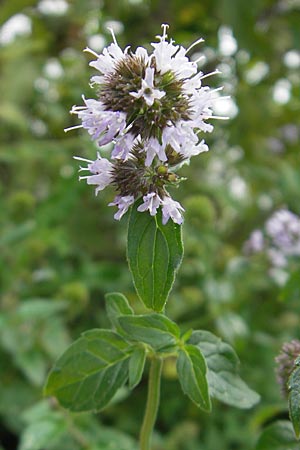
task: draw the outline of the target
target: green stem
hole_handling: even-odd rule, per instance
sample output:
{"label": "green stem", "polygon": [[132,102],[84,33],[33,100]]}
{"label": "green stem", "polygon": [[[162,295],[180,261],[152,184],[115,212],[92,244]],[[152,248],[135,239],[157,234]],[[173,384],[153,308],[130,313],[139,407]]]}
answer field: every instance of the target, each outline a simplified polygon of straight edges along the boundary
{"label": "green stem", "polygon": [[154,357],[151,362],[149,377],[148,392],[146,408],[143,422],[140,435],[140,450],[151,450],[150,448],[152,433],[155,424],[160,398],[160,390],[161,374],[163,362],[162,359]]}

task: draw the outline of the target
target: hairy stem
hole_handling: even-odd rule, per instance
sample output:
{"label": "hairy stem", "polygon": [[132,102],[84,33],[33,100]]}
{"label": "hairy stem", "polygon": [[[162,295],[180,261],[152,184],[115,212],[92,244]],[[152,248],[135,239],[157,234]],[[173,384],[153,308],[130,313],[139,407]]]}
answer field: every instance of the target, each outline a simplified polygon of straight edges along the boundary
{"label": "hairy stem", "polygon": [[146,408],[143,422],[140,435],[140,450],[150,450],[150,448],[152,433],[155,424],[160,398],[160,387],[162,366],[163,362],[162,359],[154,357],[151,362],[149,377],[148,392]]}

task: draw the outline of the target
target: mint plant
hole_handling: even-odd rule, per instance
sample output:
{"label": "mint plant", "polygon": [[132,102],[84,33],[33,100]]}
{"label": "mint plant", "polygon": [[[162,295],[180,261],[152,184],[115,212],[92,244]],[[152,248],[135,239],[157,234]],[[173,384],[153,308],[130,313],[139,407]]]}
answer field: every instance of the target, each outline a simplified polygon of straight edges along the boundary
{"label": "mint plant", "polygon": [[127,245],[127,259],[137,294],[144,306],[144,314],[136,314],[124,295],[118,292],[106,294],[106,311],[111,323],[111,329],[95,329],[84,332],[58,359],[50,373],[45,388],[45,394],[55,396],[62,406],[72,411],[99,411],[108,406],[119,389],[127,383],[130,389],[134,389],[142,378],[146,361],[150,362],[148,396],[140,436],[140,450],[151,449],[151,437],[159,406],[162,367],[167,358],[176,358],[178,379],[183,392],[203,411],[211,412],[211,397],[240,408],[249,408],[258,402],[259,396],[242,381],[238,372],[239,360],[233,348],[207,330],[192,330],[182,333],[179,326],[166,315],[165,306],[183,257],[182,228],[184,208],[170,196],[169,188],[178,186],[183,179],[176,172],[194,156],[208,150],[206,143],[199,137],[199,133],[212,131],[213,127],[205,121],[214,118],[213,103],[217,98],[216,91],[202,84],[207,75],[197,71],[197,61],[191,61],[188,56],[190,51],[201,39],[187,49],[167,39],[167,25],[162,25],[163,32],[150,55],[142,46],[134,52],[127,47],[123,52],[112,33],[114,42],[99,55],[88,49],[97,59],[89,64],[101,73],[92,77],[92,84],[97,87],[98,99],[84,99],[85,106],[73,106],[72,111],[83,123],[71,128],[84,127],[100,147],[109,143],[113,146],[110,160],[98,153],[97,158],[89,160],[77,157],[88,165],[79,169],[89,174],[79,177],[96,186],[96,194],[110,184],[116,188],[117,195],[110,204],[119,208],[114,217],[118,220],[129,210]]}

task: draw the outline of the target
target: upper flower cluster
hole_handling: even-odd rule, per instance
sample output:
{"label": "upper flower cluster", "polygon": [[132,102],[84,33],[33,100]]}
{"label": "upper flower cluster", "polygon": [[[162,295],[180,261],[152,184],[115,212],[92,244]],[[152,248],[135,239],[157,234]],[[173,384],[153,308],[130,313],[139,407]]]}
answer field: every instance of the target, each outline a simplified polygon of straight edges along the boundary
{"label": "upper flower cluster", "polygon": [[98,99],[84,99],[84,106],[74,106],[71,111],[80,118],[83,124],[72,128],[84,127],[100,147],[111,142],[113,146],[110,160],[101,157],[99,153],[96,160],[85,160],[88,164],[80,170],[87,170],[89,174],[79,178],[85,178],[88,184],[96,185],[96,193],[112,183],[119,193],[110,205],[117,205],[118,211],[114,217],[119,220],[138,197],[143,197],[143,203],[138,207],[139,211],[149,211],[151,215],[155,215],[158,208],[162,208],[163,220],[165,224],[171,218],[175,223],[182,224],[182,206],[171,198],[167,190],[168,185],[178,184],[180,180],[175,171],[184,162],[188,162],[191,156],[197,155],[208,150],[204,140],[199,138],[199,132],[211,132],[213,127],[205,121],[213,117],[212,104],[215,98],[213,90],[202,84],[204,78],[218,71],[205,75],[197,70],[197,61],[191,61],[187,55],[192,47],[203,40],[200,39],[187,49],[167,39],[167,25],[162,25],[163,33],[158,38],[159,42],[152,43],[153,52],[149,55],[145,48],[138,47],[134,53],[128,46],[124,51],[120,48],[112,31],[113,42],[99,55],[88,49],[97,59],[89,64],[100,73],[91,78],[92,85],[97,87]]}

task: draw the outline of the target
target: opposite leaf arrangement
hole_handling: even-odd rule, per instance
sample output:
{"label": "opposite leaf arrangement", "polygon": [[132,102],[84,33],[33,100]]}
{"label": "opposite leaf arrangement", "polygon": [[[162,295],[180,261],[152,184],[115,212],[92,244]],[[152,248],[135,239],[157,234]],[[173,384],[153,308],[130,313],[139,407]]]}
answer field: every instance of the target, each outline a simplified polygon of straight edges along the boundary
{"label": "opposite leaf arrangement", "polygon": [[66,350],[56,363],[49,375],[45,389],[46,395],[54,395],[62,406],[73,411],[99,411],[108,405],[118,390],[127,382],[130,390],[137,386],[142,377],[146,361],[150,361],[148,398],[140,436],[140,450],[150,450],[151,438],[159,404],[162,364],[167,357],[176,360],[178,378],[183,391],[198,407],[207,412],[211,411],[211,397],[240,408],[250,408],[259,401],[259,396],[242,381],[238,373],[239,360],[233,349],[208,331],[191,330],[182,334],[178,325],[164,314],[165,305],[183,256],[181,229],[183,207],[172,199],[166,188],[181,182],[175,171],[192,156],[208,150],[207,145],[198,136],[199,132],[213,130],[205,121],[213,117],[212,106],[215,91],[201,84],[206,75],[197,71],[197,61],[190,61],[187,54],[200,40],[187,49],[167,40],[167,26],[163,24],[163,33],[158,43],[153,43],[154,51],[150,56],[141,46],[134,53],[127,48],[123,52],[116,41],[102,52],[92,64],[101,74],[92,78],[92,83],[98,87],[98,100],[84,100],[85,106],[71,109],[83,121],[81,126],[86,129],[99,146],[112,143],[111,161],[98,155],[97,160],[85,160],[90,174],[84,177],[88,184],[96,185],[96,193],[111,184],[119,191],[112,204],[119,208],[114,217],[119,220],[130,208],[128,227],[127,256],[136,291],[147,312],[136,316],[124,295],[117,293],[106,294],[106,309],[113,328],[88,330]]}

